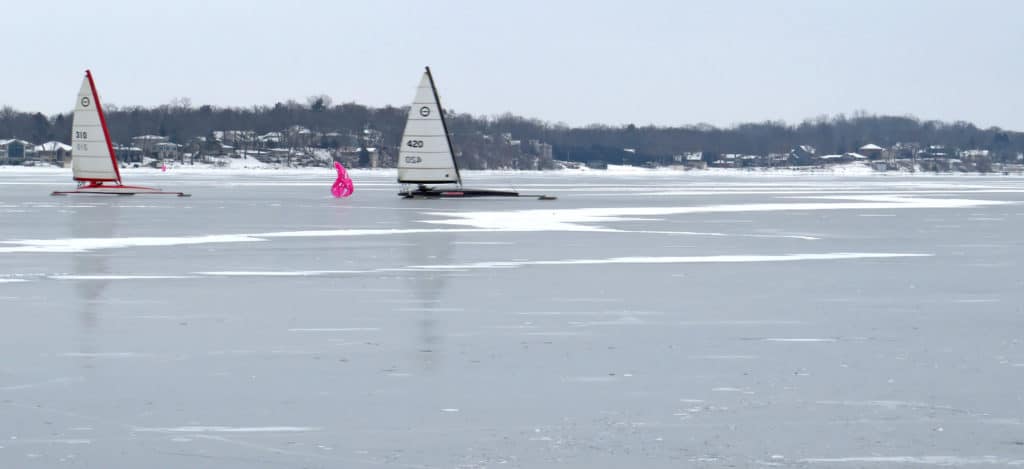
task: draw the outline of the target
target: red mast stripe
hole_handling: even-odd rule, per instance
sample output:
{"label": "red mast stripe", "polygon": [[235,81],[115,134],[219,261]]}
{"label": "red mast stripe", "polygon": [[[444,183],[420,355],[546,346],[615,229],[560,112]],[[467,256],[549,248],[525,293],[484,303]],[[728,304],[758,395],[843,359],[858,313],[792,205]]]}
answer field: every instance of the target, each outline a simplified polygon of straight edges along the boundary
{"label": "red mast stripe", "polygon": [[115,153],[113,149],[106,121],[94,82],[90,71],[86,69],[86,75],[88,79],[94,100],[106,141],[107,146],[115,171],[116,177],[116,181],[119,185],[121,182],[120,175]]}

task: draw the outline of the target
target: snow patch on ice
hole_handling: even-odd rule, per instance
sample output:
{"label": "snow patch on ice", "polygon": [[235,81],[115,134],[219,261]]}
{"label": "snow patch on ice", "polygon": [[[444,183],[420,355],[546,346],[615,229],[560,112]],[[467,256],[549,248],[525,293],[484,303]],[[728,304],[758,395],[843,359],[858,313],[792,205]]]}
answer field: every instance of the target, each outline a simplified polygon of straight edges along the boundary
{"label": "snow patch on ice", "polygon": [[56,444],[79,445],[91,444],[92,440],[88,439],[74,438],[64,438],[42,439],[35,438],[29,439],[22,438],[17,440],[19,444]]}
{"label": "snow patch on ice", "polygon": [[347,327],[345,328],[291,328],[287,330],[290,332],[350,332],[373,331],[379,331],[381,328],[367,327]]}
{"label": "snow patch on ice", "polygon": [[200,275],[223,276],[305,276],[326,275],[336,273],[360,273],[360,270],[219,270],[217,271],[195,272]]}
{"label": "snow patch on ice", "polygon": [[537,332],[528,332],[523,335],[533,336],[550,337],[569,337],[589,335],[591,334],[585,332],[567,331],[539,331]]}
{"label": "snow patch on ice", "polygon": [[919,409],[932,411],[939,410],[957,413],[969,413],[969,412],[945,405],[932,404],[924,402],[903,401],[893,400],[875,400],[859,401],[845,400],[841,401],[831,400],[822,400],[814,402],[819,405],[831,405],[861,407],[877,407],[889,409]]}
{"label": "snow patch on ice", "polygon": [[754,394],[756,392],[745,389],[733,387],[716,387],[711,389],[711,391],[716,392],[727,392],[747,394],[750,395]]}
{"label": "snow patch on ice", "polygon": [[40,382],[4,386],[0,386],[0,391],[13,391],[26,389],[30,389],[53,384],[65,384],[77,381],[81,381],[81,378],[62,377]]}
{"label": "snow patch on ice", "polygon": [[229,243],[262,241],[264,240],[247,235],[203,235],[199,236],[155,237],[97,238],[73,238],[46,240],[25,240],[3,241],[0,244],[16,245],[11,247],[0,247],[0,253],[65,253],[84,252],[93,250],[138,247],[169,246],[215,243]]}
{"label": "snow patch on ice", "polygon": [[620,221],[623,217],[660,216],[687,214],[761,212],[786,211],[841,210],[920,209],[929,208],[964,208],[1008,204],[1012,202],[985,200],[925,198],[881,195],[858,195],[854,196],[823,196],[818,198],[830,199],[853,200],[848,202],[827,202],[767,203],[691,206],[583,208],[567,209],[538,209],[507,211],[463,212],[429,212],[430,215],[439,216],[446,219],[425,221],[433,224],[465,226],[506,231],[599,231],[603,229],[581,223],[605,223]]}
{"label": "snow patch on ice", "polygon": [[836,338],[763,338],[762,341],[769,342],[779,342],[802,343],[820,343],[818,342],[826,343],[837,342]]}
{"label": "snow patch on ice", "polygon": [[135,427],[132,431],[141,432],[178,433],[283,433],[319,431],[320,427],[284,426],[243,427],[221,426],[181,426],[179,427]]}
{"label": "snow patch on ice", "polygon": [[[546,231],[628,233],[633,232],[592,225],[626,220],[630,218],[705,213],[769,212],[776,211],[912,209],[959,208],[1007,204],[1013,202],[986,200],[923,198],[882,195],[860,195],[845,197],[834,196],[825,198],[851,200],[838,202],[770,203],[696,206],[550,209],[474,212],[440,211],[427,212],[430,216],[443,217],[424,223],[464,227],[449,229],[358,229],[292,231],[246,234],[220,234],[167,237],[75,238],[40,240],[16,240],[0,241],[0,253],[62,253],[121,248],[266,241],[271,238],[374,236],[464,232],[507,232]],[[797,235],[738,234],[729,236],[788,237],[802,239],[817,239],[813,236]],[[726,235],[721,233],[650,231],[654,234]]]}
{"label": "snow patch on ice", "polygon": [[760,357],[753,355],[702,355],[692,356],[688,358],[694,359],[715,360],[748,360],[757,359]]}
{"label": "snow patch on ice", "polygon": [[775,325],[797,325],[804,324],[804,321],[784,320],[722,320],[718,321],[681,321],[676,324],[686,326],[752,326]]}
{"label": "snow patch on ice", "polygon": [[[722,255],[700,256],[634,257],[622,257],[587,259],[490,261],[464,264],[416,265],[359,271],[355,270],[329,270],[315,271],[311,270],[289,271],[216,271],[192,272],[196,275],[231,277],[264,276],[314,276],[340,274],[374,274],[400,272],[447,272],[486,269],[510,269],[531,266],[583,265],[679,264],[692,263],[736,263],[841,260],[929,257],[933,254],[917,253],[896,253],[840,252],[838,253],[819,253],[768,255]],[[400,308],[399,311],[423,311],[423,308]],[[738,323],[729,325],[742,325]]]}
{"label": "snow patch on ice", "polygon": [[563,378],[562,382],[587,383],[601,383],[617,381],[619,379],[615,376],[611,375],[604,375],[602,376],[583,376],[569,377]]}
{"label": "snow patch on ice", "polygon": [[450,270],[485,269],[502,269],[529,266],[568,265],[644,264],[716,263],[786,262],[801,261],[870,259],[928,257],[933,254],[914,253],[836,252],[838,253],[821,253],[770,255],[728,255],[694,256],[636,257],[620,257],[589,259],[548,260],[526,261],[493,261],[462,264],[408,266],[407,270],[437,271]]}
{"label": "snow patch on ice", "polygon": [[803,458],[798,462],[812,464],[833,464],[842,463],[865,464],[880,464],[884,465],[899,464],[910,464],[944,466],[987,465],[1010,465],[1015,466],[1024,465],[1024,459],[1011,459],[992,456],[969,457],[928,455],[929,456],[870,456],[848,457],[818,458]]}
{"label": "snow patch on ice", "polygon": [[57,356],[62,357],[91,358],[135,358],[150,357],[154,355],[148,353],[134,352],[67,352],[57,354]]}
{"label": "snow patch on ice", "polygon": [[191,276],[175,275],[51,275],[46,278],[57,280],[147,280],[170,279],[179,279],[196,278]]}

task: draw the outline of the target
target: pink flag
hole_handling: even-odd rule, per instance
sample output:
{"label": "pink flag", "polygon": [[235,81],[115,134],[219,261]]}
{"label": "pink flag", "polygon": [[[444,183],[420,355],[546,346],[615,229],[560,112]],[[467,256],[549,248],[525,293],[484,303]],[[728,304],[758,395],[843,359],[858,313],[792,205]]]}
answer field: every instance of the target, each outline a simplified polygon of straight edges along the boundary
{"label": "pink flag", "polygon": [[334,165],[338,175],[336,180],[332,186],[331,191],[335,198],[348,197],[354,192],[354,185],[346,170],[339,162],[335,162]]}

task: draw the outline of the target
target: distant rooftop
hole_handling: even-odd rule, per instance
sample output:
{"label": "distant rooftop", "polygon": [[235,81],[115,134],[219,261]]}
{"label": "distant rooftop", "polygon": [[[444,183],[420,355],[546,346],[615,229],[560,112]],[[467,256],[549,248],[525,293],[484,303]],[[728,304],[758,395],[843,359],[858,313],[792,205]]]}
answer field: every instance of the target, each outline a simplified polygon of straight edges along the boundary
{"label": "distant rooftop", "polygon": [[68,151],[72,151],[72,146],[56,141],[50,141],[33,147],[33,150],[37,152],[55,152],[61,150]]}

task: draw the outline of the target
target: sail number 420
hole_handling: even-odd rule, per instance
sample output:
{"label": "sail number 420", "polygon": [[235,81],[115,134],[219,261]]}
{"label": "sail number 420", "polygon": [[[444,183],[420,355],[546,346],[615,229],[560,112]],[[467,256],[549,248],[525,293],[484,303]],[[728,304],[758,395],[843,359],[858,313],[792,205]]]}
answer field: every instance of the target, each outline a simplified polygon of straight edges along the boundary
{"label": "sail number 420", "polygon": [[424,146],[424,142],[421,140],[408,140],[406,144],[408,146],[414,148],[421,148]]}

